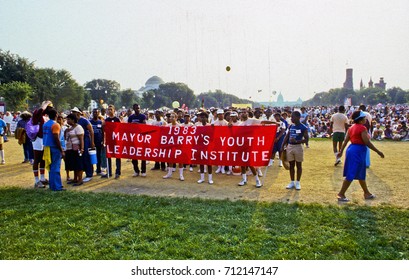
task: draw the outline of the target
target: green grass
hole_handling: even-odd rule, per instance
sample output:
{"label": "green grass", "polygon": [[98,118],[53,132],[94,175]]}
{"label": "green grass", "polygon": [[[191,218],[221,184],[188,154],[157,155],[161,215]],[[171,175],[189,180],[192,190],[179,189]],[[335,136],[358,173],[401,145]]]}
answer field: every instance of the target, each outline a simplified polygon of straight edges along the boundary
{"label": "green grass", "polygon": [[389,207],[328,206],[296,204],[218,201],[176,198],[160,198],[141,196],[76,192],[57,193],[44,190],[27,190],[16,188],[0,189],[0,259],[182,259],[365,259],[409,259],[409,233],[408,228],[409,210]]}

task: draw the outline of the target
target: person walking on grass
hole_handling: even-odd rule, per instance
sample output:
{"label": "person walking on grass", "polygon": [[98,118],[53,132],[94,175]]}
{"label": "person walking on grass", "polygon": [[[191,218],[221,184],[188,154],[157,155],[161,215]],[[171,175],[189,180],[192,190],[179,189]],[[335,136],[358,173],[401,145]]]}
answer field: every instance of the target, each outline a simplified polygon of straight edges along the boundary
{"label": "person walking on grass", "polygon": [[[309,136],[308,135],[308,130],[306,126],[300,122],[301,115],[299,111],[294,111],[291,115],[291,120],[292,124],[289,128],[289,130],[284,140],[281,148],[281,152],[286,152],[286,156],[290,166],[290,169],[289,169],[291,181],[286,188],[291,189],[301,190],[300,180],[302,173],[302,163],[304,159],[304,153],[302,143],[308,143]],[[297,168],[296,181],[295,178],[295,166]]]}
{"label": "person walking on grass", "polygon": [[337,166],[340,162],[341,164],[341,159],[337,157],[338,153],[338,151],[340,151],[342,144],[345,138],[345,134],[348,129],[349,125],[349,121],[347,116],[345,114],[345,108],[342,104],[338,109],[338,112],[332,115],[330,121],[330,133],[332,133],[332,138],[333,150],[335,157],[335,161],[334,165]]}
{"label": "person walking on grass", "polygon": [[366,114],[361,111],[355,111],[351,117],[355,125],[349,128],[342,146],[337,157],[341,158],[344,150],[350,140],[351,142],[347,149],[343,175],[345,177],[340,191],[337,196],[338,201],[343,202],[348,202],[349,200],[345,195],[345,193],[351,184],[353,180],[358,180],[364,192],[364,199],[372,199],[376,197],[369,192],[366,182],[366,166],[367,148],[368,148],[374,151],[382,158],[384,158],[384,154],[373,145],[370,140],[370,136],[366,127],[365,128]]}
{"label": "person walking on grass", "polygon": [[[107,111],[107,118],[105,119],[105,123],[111,122],[115,122],[119,123],[121,122],[119,118],[115,116],[115,106],[113,105],[109,105]],[[121,158],[115,158],[116,167],[115,174],[115,179],[119,179],[121,174]],[[112,159],[108,157],[108,164],[107,169],[108,167],[108,173],[101,176],[101,178],[107,178],[112,175]],[[104,134],[104,140],[106,137],[104,126],[102,130]]]}
{"label": "person walking on grass", "polygon": [[0,117],[0,164],[4,165],[5,163],[5,157],[3,147],[4,142],[4,137],[7,133],[8,129],[7,125]]}
{"label": "person walking on grass", "polygon": [[49,119],[43,126],[43,140],[44,150],[43,157],[46,162],[49,172],[49,186],[50,190],[55,191],[63,191],[63,188],[60,171],[61,169],[61,160],[65,155],[60,140],[60,133],[61,127],[56,121],[57,115],[57,111],[54,109],[50,109],[48,112]]}

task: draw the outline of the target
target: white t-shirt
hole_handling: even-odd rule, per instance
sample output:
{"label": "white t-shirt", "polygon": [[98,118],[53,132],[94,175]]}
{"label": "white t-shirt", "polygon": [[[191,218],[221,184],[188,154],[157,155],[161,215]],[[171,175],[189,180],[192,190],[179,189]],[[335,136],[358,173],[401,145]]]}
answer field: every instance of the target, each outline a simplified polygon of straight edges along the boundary
{"label": "white t-shirt", "polygon": [[330,120],[333,124],[333,129],[332,127],[333,132],[340,132],[345,133],[345,124],[348,124],[348,119],[346,115],[342,113],[336,113],[332,115]]}

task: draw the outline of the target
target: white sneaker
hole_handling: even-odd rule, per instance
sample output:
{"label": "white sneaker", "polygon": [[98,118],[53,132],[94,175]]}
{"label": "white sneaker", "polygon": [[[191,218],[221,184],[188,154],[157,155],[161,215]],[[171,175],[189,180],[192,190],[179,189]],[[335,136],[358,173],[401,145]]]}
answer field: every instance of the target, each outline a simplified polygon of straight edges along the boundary
{"label": "white sneaker", "polygon": [[200,179],[196,182],[199,184],[203,183],[205,180],[204,179]]}
{"label": "white sneaker", "polygon": [[184,181],[185,180],[183,175],[180,175],[179,179],[180,181]]}
{"label": "white sneaker", "polygon": [[139,173],[135,172],[134,173],[132,176],[133,177],[138,177],[139,175]]}
{"label": "white sneaker", "polygon": [[290,182],[286,188],[287,189],[293,189],[295,186],[294,182]]}
{"label": "white sneaker", "polygon": [[297,190],[301,190],[301,186],[299,181],[297,181],[295,185],[295,189]]}
{"label": "white sneaker", "polygon": [[260,180],[258,179],[256,179],[256,188],[260,188],[262,185]]}
{"label": "white sneaker", "polygon": [[268,166],[271,167],[273,165],[274,161],[273,159],[270,159]]}
{"label": "white sneaker", "polygon": [[221,172],[222,174],[226,174],[224,167],[223,169],[222,167]]}
{"label": "white sneaker", "polygon": [[217,167],[219,168],[214,172],[217,174],[221,172],[221,167]]}
{"label": "white sneaker", "polygon": [[213,180],[209,180],[208,182],[209,184],[213,184],[214,183]]}
{"label": "white sneaker", "polygon": [[83,182],[88,182],[92,180],[92,177],[87,177],[83,179]]}
{"label": "white sneaker", "polygon": [[341,159],[339,158],[337,158],[334,164],[334,166],[337,166],[340,162],[341,164]]}
{"label": "white sneaker", "polygon": [[190,167],[189,170],[191,172],[193,172],[193,167]]}
{"label": "white sneaker", "polygon": [[226,172],[227,175],[231,175],[232,173],[230,170]]}
{"label": "white sneaker", "polygon": [[263,175],[262,171],[260,170],[262,169],[258,169],[257,172],[259,177],[262,177]]}
{"label": "white sneaker", "polygon": [[3,159],[1,162],[2,166],[3,165],[5,164],[5,160]]}
{"label": "white sneaker", "polygon": [[279,167],[283,167],[283,164],[281,159],[279,162]]}
{"label": "white sneaker", "polygon": [[164,177],[163,175],[163,179],[167,179],[171,177],[172,176],[172,172],[168,172]]}
{"label": "white sneaker", "polygon": [[243,180],[238,183],[239,186],[243,186],[247,184],[247,181],[243,179],[241,179]]}
{"label": "white sneaker", "polygon": [[141,177],[146,177],[148,175],[145,173],[141,173]]}

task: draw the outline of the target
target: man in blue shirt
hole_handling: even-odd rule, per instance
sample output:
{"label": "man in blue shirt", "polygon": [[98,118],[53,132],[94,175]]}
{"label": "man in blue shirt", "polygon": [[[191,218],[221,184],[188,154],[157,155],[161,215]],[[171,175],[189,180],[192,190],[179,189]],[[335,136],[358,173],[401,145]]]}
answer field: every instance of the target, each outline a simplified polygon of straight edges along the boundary
{"label": "man in blue shirt", "polygon": [[[293,124],[289,127],[289,131],[286,136],[284,140],[283,145],[281,149],[282,151],[286,148],[287,159],[289,163],[290,167],[290,173],[291,183],[285,188],[290,189],[294,188],[297,190],[301,190],[300,181],[302,173],[302,163],[304,159],[303,154],[303,146],[300,144],[308,143],[308,130],[306,126],[300,122],[301,115],[299,111],[294,111],[291,115],[291,121]],[[295,165],[297,168],[297,176],[295,181]]]}
{"label": "man in blue shirt", "polygon": [[97,175],[102,175],[101,172],[101,157],[103,146],[103,124],[102,120],[99,119],[100,111],[97,109],[93,109],[92,113],[92,117],[90,120],[94,133],[94,143],[96,150],[97,159],[96,170]]}
{"label": "man in blue shirt", "polygon": [[[146,124],[146,117],[145,115],[140,113],[140,108],[139,104],[133,104],[133,108],[134,112],[135,113],[128,117],[128,123],[141,124]],[[138,160],[132,160],[132,163],[134,168],[134,172],[133,177],[136,177],[140,175],[143,177],[146,177],[146,160],[141,160],[141,170],[139,169],[138,164]]]}

